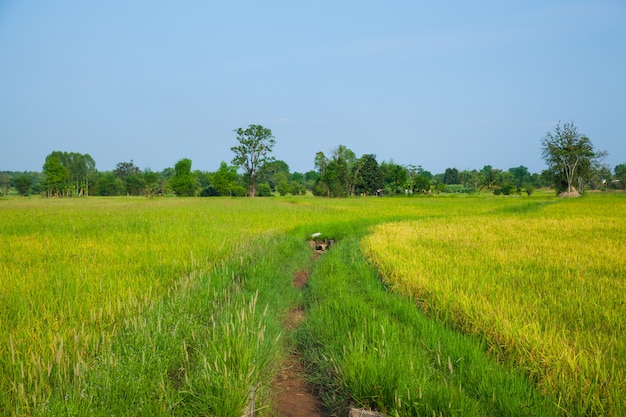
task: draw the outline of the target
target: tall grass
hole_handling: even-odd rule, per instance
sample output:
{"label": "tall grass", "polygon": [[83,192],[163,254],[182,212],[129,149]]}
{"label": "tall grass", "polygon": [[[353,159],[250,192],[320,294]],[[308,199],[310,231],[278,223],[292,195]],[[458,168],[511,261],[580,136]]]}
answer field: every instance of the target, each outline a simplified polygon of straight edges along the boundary
{"label": "tall grass", "polygon": [[249,252],[251,243],[261,237],[284,233],[294,215],[289,204],[279,215],[275,205],[225,199],[208,200],[200,199],[94,199],[77,200],[11,200],[0,205],[0,218],[2,223],[0,265],[0,362],[2,373],[0,380],[0,409],[17,414],[34,414],[46,409],[54,396],[81,395],[87,372],[123,331],[138,325],[170,292],[184,286],[189,277],[198,277],[233,257]]}
{"label": "tall grass", "polygon": [[[303,301],[292,283],[294,271],[311,267],[306,237],[315,231],[338,240],[338,245],[316,263],[306,294],[310,314],[297,337],[329,401],[340,404],[350,401],[400,415],[519,415],[527,412],[553,416],[553,409],[526,378],[553,396],[548,381],[555,381],[555,401],[571,413],[603,410],[608,416],[624,409],[623,404],[604,401],[623,393],[623,297],[624,263],[617,254],[623,251],[624,230],[614,210],[623,210],[623,199],[588,198],[558,203],[552,196],[529,198],[448,197],[387,199],[164,199],[114,198],[62,199],[6,199],[0,205],[0,410],[6,415],[241,415],[251,387],[255,387],[259,415],[271,415],[270,381],[290,336],[279,327],[288,310]],[[358,244],[368,229],[382,223],[397,224],[381,226],[362,246],[385,274],[387,285],[411,295],[405,301],[385,291],[373,266],[365,263]],[[569,343],[561,356],[543,348],[564,340]],[[550,230],[565,225],[572,238],[556,239]],[[514,321],[518,316],[543,319],[523,328]],[[575,243],[583,239],[603,254],[591,257],[589,247]],[[482,298],[473,311],[461,302]],[[480,334],[467,337],[445,326]],[[414,307],[416,296],[430,319]],[[579,253],[563,262],[556,260],[571,251]],[[561,385],[577,385],[571,397]],[[518,294],[521,287],[533,289],[534,295]],[[561,364],[570,364],[577,372],[562,371]],[[535,310],[523,310],[528,301],[535,301]],[[396,241],[414,242],[407,247],[393,246]],[[480,327],[480,317],[497,318]],[[478,283],[464,294],[462,284]],[[489,228],[488,238],[473,229]],[[562,252],[551,252],[549,245],[561,246]],[[422,241],[411,240],[417,229]],[[499,311],[517,311],[510,318]],[[485,333],[485,325],[498,331]]]}
{"label": "tall grass", "polygon": [[380,225],[363,242],[363,249],[381,270],[388,285],[399,293],[411,296],[430,314],[467,332],[484,335],[492,351],[504,358],[512,358],[569,415],[622,415],[626,408],[626,343],[623,335],[625,326],[626,228],[623,220],[626,204],[624,196],[589,196],[583,199],[561,201],[557,204],[530,204],[500,208],[488,213],[443,217]]}
{"label": "tall grass", "polygon": [[324,388],[323,393],[326,402],[335,406],[338,413],[344,412],[345,407],[350,406],[375,409],[392,416],[416,416],[437,415],[482,416],[486,415],[511,416],[525,415],[548,416],[559,415],[555,406],[541,395],[520,371],[504,368],[490,358],[482,341],[477,338],[469,338],[443,324],[430,319],[415,307],[415,303],[409,298],[390,295],[383,286],[376,271],[359,252],[359,237],[351,237],[341,241],[318,263],[311,277],[307,300],[308,318],[298,333],[301,348],[307,358],[314,381]]}

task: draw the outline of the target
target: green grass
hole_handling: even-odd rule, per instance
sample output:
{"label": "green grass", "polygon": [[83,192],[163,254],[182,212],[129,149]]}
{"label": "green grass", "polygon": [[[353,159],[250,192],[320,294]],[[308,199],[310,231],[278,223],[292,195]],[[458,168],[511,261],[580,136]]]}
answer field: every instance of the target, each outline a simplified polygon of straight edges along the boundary
{"label": "green grass", "polygon": [[[56,199],[2,199],[0,207],[0,353],[0,415],[196,415],[241,416],[251,387],[255,388],[258,415],[271,415],[271,379],[294,341],[280,325],[290,309],[306,304],[308,318],[295,336],[313,380],[320,384],[329,405],[338,409],[351,402],[397,415],[551,415],[620,415],[624,390],[623,345],[623,254],[622,195],[597,195],[566,201],[539,194],[530,198],[475,196],[340,199],[292,198],[256,199],[166,199],[118,198]],[[543,350],[541,343],[559,341],[540,332],[564,324],[573,350],[582,342],[584,354],[556,357]],[[499,313],[503,306],[519,317],[528,316],[523,307],[530,300],[537,301],[534,313],[545,323],[539,326],[501,328],[512,319]],[[337,240],[337,245],[311,266],[311,250],[305,240],[314,231]],[[557,285],[561,253],[547,251],[551,245],[569,254],[567,270],[573,281]],[[312,268],[311,281],[302,294],[291,285],[295,271]],[[490,301],[466,309],[458,297],[463,294],[456,285],[468,285],[473,299]],[[557,375],[555,389],[548,389],[538,369]],[[495,294],[483,277],[505,276]],[[567,238],[550,237],[550,229],[568,224]],[[407,249],[374,239],[392,235],[392,241],[412,242]],[[561,369],[559,359],[587,372],[571,372]],[[550,367],[536,368],[535,357],[551,358]],[[587,396],[570,395],[564,385],[578,386]],[[535,293],[510,290],[531,283]],[[490,316],[499,318],[494,326],[479,319]],[[429,277],[414,291],[415,277]],[[393,278],[405,276],[406,291]],[[550,279],[534,281],[538,270]],[[451,276],[462,278],[457,284],[446,283]],[[459,257],[459,247],[473,255]],[[421,241],[412,240],[417,227]],[[582,265],[589,274],[577,274]],[[486,325],[498,332],[481,331]]]}
{"label": "green grass", "polygon": [[3,228],[0,238],[3,249],[0,261],[0,362],[2,368],[0,408],[19,414],[31,414],[47,407],[54,396],[64,397],[84,383],[87,371],[119,337],[120,333],[141,322],[173,291],[195,281],[218,266],[247,259],[259,239],[282,235],[296,214],[287,205],[280,218],[271,202],[222,199],[170,199],[154,200],[123,198],[90,199],[59,200],[23,199],[3,201],[0,212]]}
{"label": "green grass", "polygon": [[467,416],[498,415],[504,416],[531,415],[549,416],[558,415],[556,407],[539,393],[522,372],[505,368],[488,356],[486,344],[480,338],[468,337],[429,318],[417,309],[413,300],[389,294],[380,281],[377,271],[364,259],[359,250],[359,235],[343,240],[320,261],[311,277],[309,293],[307,298],[308,318],[298,335],[302,349],[305,353],[315,382],[324,387],[324,395],[328,403],[340,407],[350,404],[359,407],[376,409],[391,415],[405,416],[442,415],[460,415]]}

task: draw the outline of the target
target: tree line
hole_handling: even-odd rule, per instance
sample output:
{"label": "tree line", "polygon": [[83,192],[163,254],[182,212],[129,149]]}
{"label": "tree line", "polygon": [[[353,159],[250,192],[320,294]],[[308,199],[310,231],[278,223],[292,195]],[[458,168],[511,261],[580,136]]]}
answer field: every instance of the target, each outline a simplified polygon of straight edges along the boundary
{"label": "tree line", "polygon": [[542,155],[548,167],[541,173],[531,173],[524,165],[503,170],[487,165],[479,170],[462,170],[448,168],[442,173],[433,174],[420,166],[396,164],[393,160],[378,162],[375,154],[365,154],[359,157],[348,147],[340,145],[326,153],[319,151],[314,158],[314,169],[305,173],[291,172],[286,161],[276,159],[270,154],[276,142],[271,130],[257,124],[235,130],[237,145],[231,148],[235,156],[230,164],[222,160],[218,169],[212,172],[192,170],[192,160],[184,157],[172,167],[159,172],[136,166],[133,161],[119,162],[113,171],[97,171],[95,161],[90,155],[73,152],[54,151],[46,157],[41,172],[0,172],[0,186],[5,197],[10,191],[19,195],[40,194],[48,197],[141,195],[149,197],[169,195],[184,196],[243,196],[302,195],[308,193],[318,196],[333,197],[345,197],[357,195],[408,195],[438,193],[471,193],[486,190],[494,194],[532,194],[535,189],[550,186],[559,191],[577,189],[626,189],[626,164],[618,164],[612,171],[600,162],[607,153],[596,151],[588,138],[578,133],[573,123],[559,124],[542,139]]}

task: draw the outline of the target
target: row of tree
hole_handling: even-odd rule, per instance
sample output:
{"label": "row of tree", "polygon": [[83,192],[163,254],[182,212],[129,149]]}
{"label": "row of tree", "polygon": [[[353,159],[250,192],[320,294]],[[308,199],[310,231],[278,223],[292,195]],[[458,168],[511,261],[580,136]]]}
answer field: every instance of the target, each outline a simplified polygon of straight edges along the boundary
{"label": "row of tree", "polygon": [[11,187],[21,195],[36,193],[48,196],[74,196],[91,195],[106,196],[123,195],[232,196],[300,195],[310,192],[317,196],[344,197],[355,195],[385,195],[489,191],[496,194],[532,193],[535,188],[554,185],[558,192],[575,189],[626,188],[626,164],[617,165],[612,175],[610,168],[601,164],[601,159],[607,153],[595,151],[587,137],[578,133],[572,122],[563,126],[559,123],[553,132],[548,132],[542,141],[542,154],[548,168],[540,174],[531,172],[524,166],[501,170],[488,165],[479,170],[460,170],[448,167],[443,174],[433,174],[419,166],[403,166],[390,161],[377,162],[375,154],[365,154],[359,157],[350,149],[340,144],[327,155],[320,151],[315,155],[314,164],[315,169],[305,173],[291,172],[287,163],[270,156],[275,140],[270,130],[259,125],[251,125],[246,129],[235,129],[238,145],[231,148],[235,155],[230,165],[223,161],[215,172],[192,171],[192,161],[187,158],[181,159],[171,168],[156,172],[136,166],[132,161],[118,163],[113,171],[98,172],[94,159],[88,154],[56,151],[46,156],[42,173],[0,173],[0,185],[5,196]]}

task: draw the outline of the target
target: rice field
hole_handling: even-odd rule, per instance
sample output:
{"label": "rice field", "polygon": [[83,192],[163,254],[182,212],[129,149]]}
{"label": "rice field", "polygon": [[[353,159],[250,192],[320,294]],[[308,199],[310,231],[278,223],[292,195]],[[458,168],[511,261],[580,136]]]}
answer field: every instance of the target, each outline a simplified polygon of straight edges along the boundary
{"label": "rice field", "polygon": [[[269,385],[289,337],[279,328],[283,315],[296,305],[306,305],[311,313],[310,325],[299,339],[304,352],[315,346],[311,361],[336,361],[318,365],[337,377],[324,383],[343,393],[329,396],[327,401],[360,401],[394,415],[481,415],[481,410],[512,410],[532,398],[540,409],[548,409],[532,390],[537,387],[562,415],[621,415],[626,408],[624,319],[626,263],[624,256],[626,229],[622,219],[626,206],[624,195],[590,195],[578,200],[561,200],[539,193],[531,197],[454,197],[322,199],[313,198],[233,199],[169,198],[0,199],[0,415],[212,415],[240,417],[250,386],[257,387],[260,415],[270,415],[272,396]],[[303,295],[291,287],[294,272],[310,267],[307,237],[316,231],[337,239],[339,261],[331,256],[317,262],[309,292]],[[393,388],[397,375],[386,375],[379,356],[368,354],[384,347],[409,364],[393,363],[394,374],[409,366],[402,393]],[[351,336],[337,339],[338,349],[317,350],[324,332],[332,330]],[[398,308],[426,312],[426,322],[411,313],[404,330],[394,329]],[[313,314],[328,290],[338,304],[327,308],[328,321]],[[429,329],[431,321],[468,335],[467,341]],[[450,380],[459,386],[484,385],[484,390],[466,397],[451,389]],[[429,375],[441,375],[423,396],[410,381],[430,379]],[[372,288],[357,305],[345,297],[354,297],[362,284]],[[511,404],[488,405],[495,385],[500,399],[510,398]],[[375,313],[360,308],[376,299]],[[401,355],[419,345],[425,352]],[[413,301],[410,307],[398,307],[407,296]],[[456,363],[451,358],[468,364],[465,374]],[[375,287],[380,275],[387,289]],[[414,332],[412,344],[406,346],[408,332]],[[364,259],[370,267],[356,267]],[[423,355],[424,364],[412,363]],[[387,327],[386,336],[375,330]]]}
{"label": "rice field", "polygon": [[0,205],[1,232],[0,279],[0,362],[2,370],[0,409],[27,415],[43,410],[54,392],[70,392],[74,386],[79,386],[92,362],[117,338],[121,329],[127,329],[168,294],[186,285],[190,278],[205,274],[233,257],[245,253],[259,237],[283,233],[289,220],[281,221],[271,206],[231,200],[154,200],[121,198],[89,199],[31,199],[3,201]]}
{"label": "rice field", "polygon": [[386,282],[393,290],[410,296],[430,315],[469,333],[484,335],[492,351],[503,360],[514,360],[541,389],[572,415],[621,415],[626,409],[626,340],[624,335],[626,311],[626,227],[624,223],[626,199],[621,196],[607,199],[603,196],[591,195],[584,199],[554,201],[517,207],[504,207],[491,211],[469,215],[451,215],[379,225],[362,243],[364,252],[379,268]]}

